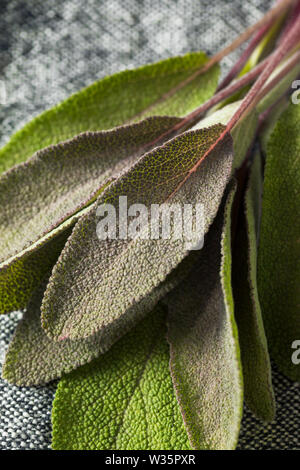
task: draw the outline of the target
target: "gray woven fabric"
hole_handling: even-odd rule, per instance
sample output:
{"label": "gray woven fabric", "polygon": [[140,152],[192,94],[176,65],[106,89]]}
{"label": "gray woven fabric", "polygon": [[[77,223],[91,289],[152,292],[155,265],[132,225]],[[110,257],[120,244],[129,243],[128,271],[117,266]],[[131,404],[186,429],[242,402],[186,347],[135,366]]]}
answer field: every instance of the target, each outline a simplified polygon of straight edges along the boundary
{"label": "gray woven fabric", "polygon": [[[67,0],[60,2],[53,0],[0,0],[0,79],[6,84],[7,98],[5,104],[0,109],[0,143],[6,142],[11,134],[33,116],[63,99],[71,93],[109,73],[191,51],[202,49],[212,54],[228,43],[244,28],[256,21],[266,9],[270,7],[272,1],[256,0],[213,1],[199,0]],[[0,449],[48,449],[51,438],[51,407],[55,386],[25,389],[11,386],[0,380]],[[276,422],[266,426],[257,421],[249,411],[245,411],[239,449],[299,449],[300,412],[299,407],[299,388],[274,370],[274,382],[278,406]],[[0,318],[0,354],[1,360],[21,313],[14,313]],[[224,61],[224,70],[228,69],[234,59],[234,55]]]}

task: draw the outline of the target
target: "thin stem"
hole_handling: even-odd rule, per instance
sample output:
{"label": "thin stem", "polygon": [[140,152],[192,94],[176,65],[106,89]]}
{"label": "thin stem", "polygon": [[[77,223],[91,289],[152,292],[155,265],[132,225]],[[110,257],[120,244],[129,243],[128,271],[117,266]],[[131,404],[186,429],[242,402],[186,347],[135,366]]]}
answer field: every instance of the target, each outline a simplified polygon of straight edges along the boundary
{"label": "thin stem", "polygon": [[241,71],[249,58],[262,39],[271,27],[272,23],[268,23],[261,28],[256,34],[248,46],[234,66],[223,80],[218,86],[217,91],[219,91],[227,87],[237,76]]}
{"label": "thin stem", "polygon": [[270,56],[264,60],[253,69],[232,84],[220,91],[199,107],[184,117],[180,122],[151,142],[151,147],[159,145],[164,141],[174,136],[195,124],[203,117],[205,113],[216,105],[246,86],[258,77],[272,56]]}
{"label": "thin stem", "polygon": [[186,80],[191,81],[196,77],[202,73],[204,73],[208,70],[214,65],[220,62],[221,60],[232,52],[249,39],[252,35],[266,24],[271,23],[275,20],[283,13],[295,4],[295,0],[286,0],[281,2],[266,13],[257,23],[253,25],[248,28],[229,45],[222,50],[216,54],[206,63],[202,69],[195,72],[192,76]]}
{"label": "thin stem", "polygon": [[187,122],[193,122],[197,121],[202,118],[203,114],[214,106],[231,96],[244,87],[250,83],[259,76],[268,63],[272,56],[272,54],[246,74],[244,75],[224,89],[215,94],[214,96],[198,108],[192,112],[187,115],[184,119]]}
{"label": "thin stem", "polygon": [[255,24],[248,28],[229,45],[215,55],[202,67],[169,91],[163,95],[154,103],[141,113],[137,114],[134,118],[140,117],[147,111],[161,102],[170,98],[181,89],[190,83],[202,74],[206,72],[225,57],[236,49],[245,42],[257,31],[265,25],[273,22],[281,15],[296,3],[296,0],[284,0],[270,10]]}
{"label": "thin stem", "polygon": [[[207,152],[200,158],[194,166],[180,183],[174,192],[174,193],[183,186],[192,173],[195,172],[208,155],[230,132],[233,128],[240,120],[243,116],[244,113],[249,107],[251,103],[251,110],[254,102],[256,105],[256,95],[254,95],[254,100],[250,94],[252,89],[259,88],[255,85],[261,81],[261,77],[265,75],[264,71],[260,76],[260,77],[252,88],[247,96],[238,110],[233,117],[229,122],[224,130]],[[291,58],[286,65],[276,76],[270,83],[266,85],[262,93],[260,93],[261,87],[256,91],[261,94],[260,98],[270,91],[277,83],[281,81],[292,68],[299,64],[300,58],[300,51],[297,51]],[[274,56],[276,60],[280,55],[276,51],[271,57],[265,70],[271,69],[271,67],[275,61]],[[291,35],[284,44],[281,50],[285,49],[287,44],[289,45],[287,51],[294,45],[290,40]],[[248,95],[253,99],[246,101]],[[249,104],[246,109],[244,103],[249,103]],[[298,27],[300,25],[294,25]],[[264,77],[264,82],[266,81]]]}
{"label": "thin stem", "polygon": [[292,10],[287,21],[285,26],[281,34],[280,39],[280,43],[284,39],[288,32],[295,23],[300,14],[300,2],[299,0]]}
{"label": "thin stem", "polygon": [[[238,91],[246,86],[258,77],[268,64],[273,57],[275,53],[273,53],[265,59],[249,72],[224,89],[219,92],[199,107],[187,115],[177,124],[154,140],[149,147],[153,148],[153,146],[161,145],[165,141],[175,136],[179,133],[196,124],[199,120],[203,118],[204,114],[213,107],[227,98],[233,95]],[[288,63],[286,67],[272,80],[266,89],[264,88],[264,94],[267,94],[272,88],[271,84],[274,86],[283,78],[284,74],[291,70],[296,65],[298,58],[293,56],[292,61]]]}
{"label": "thin stem", "polygon": [[272,73],[284,58],[287,53],[296,45],[300,38],[300,18],[298,18],[282,42],[274,53],[272,57],[258,79],[248,93],[242,103],[240,107],[234,115],[230,121],[227,127],[228,131],[232,130],[232,129],[238,122],[245,113],[256,105],[258,101],[258,96],[262,97],[260,93],[265,84]]}
{"label": "thin stem", "polygon": [[300,61],[300,51],[297,51],[287,62],[285,66],[282,69],[270,82],[266,84],[260,92],[253,101],[251,105],[248,109],[249,110],[256,106],[257,103],[265,96],[284,78]]}

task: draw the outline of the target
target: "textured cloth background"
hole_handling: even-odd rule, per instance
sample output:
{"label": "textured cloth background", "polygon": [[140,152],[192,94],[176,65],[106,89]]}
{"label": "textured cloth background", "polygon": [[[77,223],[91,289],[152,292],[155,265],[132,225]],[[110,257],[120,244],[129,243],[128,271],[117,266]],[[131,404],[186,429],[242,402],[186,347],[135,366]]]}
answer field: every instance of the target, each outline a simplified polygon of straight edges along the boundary
{"label": "textured cloth background", "polygon": [[[6,142],[11,134],[36,114],[58,102],[77,90],[110,73],[187,52],[202,49],[211,55],[228,43],[247,26],[257,21],[270,6],[272,1],[256,0],[213,1],[198,0],[63,0],[0,0],[0,78],[5,84],[7,95],[5,103],[0,108],[0,144]],[[0,380],[0,449],[48,449],[51,438],[51,406],[56,384],[38,388],[20,388],[9,385]],[[277,400],[277,421],[266,426],[257,420],[245,409],[239,449],[299,449],[300,410],[299,387],[283,377],[274,369],[274,383]],[[0,358],[2,362],[5,349],[21,314],[14,313],[0,318]],[[234,59],[234,55],[224,61],[224,70],[228,69]]]}

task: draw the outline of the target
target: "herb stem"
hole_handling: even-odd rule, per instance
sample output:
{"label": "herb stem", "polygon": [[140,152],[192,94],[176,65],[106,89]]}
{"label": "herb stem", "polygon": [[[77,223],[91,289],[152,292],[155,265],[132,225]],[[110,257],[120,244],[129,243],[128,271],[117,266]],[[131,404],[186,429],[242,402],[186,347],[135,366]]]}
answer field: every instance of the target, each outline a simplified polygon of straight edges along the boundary
{"label": "herb stem", "polygon": [[222,50],[216,54],[205,64],[203,68],[195,72],[192,76],[187,79],[188,81],[192,81],[194,78],[202,73],[204,73],[208,70],[214,65],[220,62],[221,60],[232,52],[245,42],[256,32],[266,24],[273,23],[278,17],[295,4],[295,0],[286,0],[279,3],[265,14],[257,23],[253,25],[248,28],[229,45]]}
{"label": "herb stem", "polygon": [[[225,129],[211,147],[198,161],[178,186],[177,190],[183,185],[193,172],[195,172],[200,165],[205,159],[212,149],[216,147],[232,130],[237,125],[241,119],[245,117],[246,112],[248,114],[261,98],[271,90],[294,67],[299,64],[300,58],[300,50],[294,53],[287,63],[277,75],[266,85],[264,85],[269,76],[291,48],[295,46],[294,42],[296,30],[296,37],[300,36],[300,30],[298,21],[285,40],[279,48],[279,52],[275,51],[269,59],[268,63],[261,75],[248,94],[237,111],[227,125]],[[252,92],[254,88],[256,92]],[[266,70],[269,73],[265,73]]]}
{"label": "herb stem", "polygon": [[262,28],[267,24],[272,24],[279,16],[283,14],[296,4],[296,0],[283,0],[270,10],[255,24],[249,27],[229,45],[209,59],[204,66],[197,70],[191,75],[176,86],[163,95],[154,103],[148,108],[141,113],[135,116],[135,118],[140,117],[147,111],[148,112],[152,106],[156,105],[162,101],[167,100],[198,77],[206,72],[215,65],[249,39],[256,32]]}
{"label": "herb stem", "polygon": [[298,51],[294,53],[294,54],[286,63],[286,64],[278,74],[269,82],[264,86],[260,93],[259,92],[251,107],[254,106],[266,95],[288,74],[298,63],[299,66],[300,60],[300,51]]}
{"label": "herb stem", "polygon": [[[294,47],[295,47],[300,39],[300,18],[299,16],[286,36],[275,51],[261,74],[244,99],[241,105],[228,124],[227,128],[228,132],[232,130],[242,117],[253,109],[261,98],[270,90],[270,84],[274,84],[275,79],[276,83],[284,76],[283,73],[287,73],[297,62],[291,61],[271,82],[266,87],[265,84],[272,73],[281,62],[289,51]],[[264,87],[264,92],[260,92]],[[297,53],[295,57],[298,57]]]}

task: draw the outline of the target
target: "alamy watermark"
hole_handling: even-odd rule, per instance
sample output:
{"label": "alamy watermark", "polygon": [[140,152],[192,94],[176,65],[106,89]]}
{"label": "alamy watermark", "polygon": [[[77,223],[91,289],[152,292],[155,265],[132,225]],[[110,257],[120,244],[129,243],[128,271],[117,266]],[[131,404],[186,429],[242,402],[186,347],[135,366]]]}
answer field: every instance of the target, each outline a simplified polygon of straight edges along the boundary
{"label": "alamy watermark", "polygon": [[300,340],[296,340],[292,342],[291,348],[295,350],[292,355],[291,358],[293,364],[296,365],[300,365]]}
{"label": "alamy watermark", "polygon": [[101,240],[112,240],[116,239],[125,240],[130,239],[183,241],[186,250],[199,250],[203,247],[204,239],[205,216],[203,204],[182,204],[178,203],[168,204],[152,204],[148,206],[136,203],[128,206],[127,196],[120,196],[117,205],[107,204],[102,204],[98,206],[96,213],[97,220],[96,229],[97,236]]}

